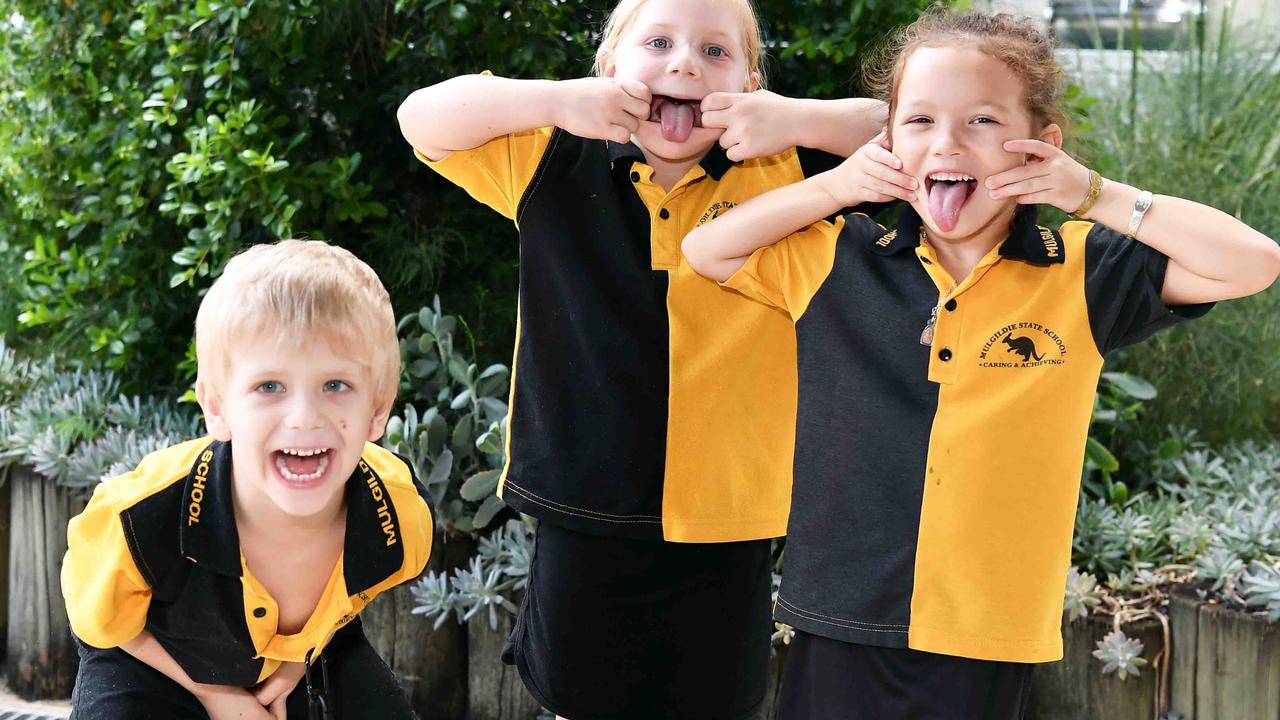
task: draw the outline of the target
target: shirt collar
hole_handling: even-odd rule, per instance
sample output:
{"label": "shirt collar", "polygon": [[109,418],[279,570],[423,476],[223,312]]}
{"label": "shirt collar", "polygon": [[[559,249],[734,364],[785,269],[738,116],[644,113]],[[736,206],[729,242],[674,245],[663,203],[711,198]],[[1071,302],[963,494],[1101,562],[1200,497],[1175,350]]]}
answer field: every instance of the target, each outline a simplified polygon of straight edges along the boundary
{"label": "shirt collar", "polygon": [[[1037,224],[1039,205],[1024,205],[1018,207],[1007,239],[1000,245],[999,254],[1003,257],[1040,265],[1061,264],[1065,261],[1065,248],[1059,233]],[[910,205],[903,203],[896,228],[874,239],[870,246],[872,251],[881,255],[889,255],[918,246],[923,222],[917,212]]]}
{"label": "shirt collar", "polygon": [[[716,142],[699,162],[704,171],[714,180],[719,181],[728,170],[736,164],[727,158],[724,148]],[[634,142],[622,143],[607,141],[609,161],[616,167],[620,166],[618,161],[627,160],[645,162],[645,158],[640,148]],[[629,170],[631,166],[623,164],[623,169]]]}
{"label": "shirt collar", "polygon": [[[180,553],[203,568],[229,577],[240,577],[242,573],[238,533],[235,521],[231,481],[232,456],[230,442],[214,441],[198,455],[186,478],[179,530]],[[355,594],[374,586],[401,569],[404,560],[403,535],[396,511],[384,481],[362,457],[346,484],[346,526],[343,567],[348,593]]]}

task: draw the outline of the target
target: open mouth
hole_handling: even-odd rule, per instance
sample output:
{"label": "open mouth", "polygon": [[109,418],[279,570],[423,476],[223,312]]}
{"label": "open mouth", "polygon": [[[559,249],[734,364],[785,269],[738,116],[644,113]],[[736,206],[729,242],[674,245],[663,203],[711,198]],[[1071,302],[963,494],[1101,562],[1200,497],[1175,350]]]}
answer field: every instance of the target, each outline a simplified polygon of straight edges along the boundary
{"label": "open mouth", "polygon": [[957,225],[961,209],[977,189],[977,181],[972,175],[954,172],[936,172],[928,175],[925,179],[925,187],[928,199],[929,212],[940,230],[947,232],[953,231]]}
{"label": "open mouth", "polygon": [[660,123],[663,137],[669,142],[682,143],[687,141],[695,127],[701,127],[701,99],[678,98],[665,95],[653,95],[651,99],[651,112],[648,121]]}
{"label": "open mouth", "polygon": [[331,461],[332,450],[327,448],[283,448],[272,453],[273,464],[282,480],[293,486],[306,487],[316,484],[325,476]]}

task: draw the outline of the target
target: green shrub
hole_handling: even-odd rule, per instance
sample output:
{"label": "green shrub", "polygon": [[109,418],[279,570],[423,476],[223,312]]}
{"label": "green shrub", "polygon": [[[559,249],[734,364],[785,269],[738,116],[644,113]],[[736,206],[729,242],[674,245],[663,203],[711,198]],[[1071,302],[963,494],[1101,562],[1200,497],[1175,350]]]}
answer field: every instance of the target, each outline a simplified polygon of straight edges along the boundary
{"label": "green shrub", "polygon": [[[1165,54],[1136,53],[1131,79],[1116,85],[1084,79],[1085,91],[1098,100],[1084,108],[1090,127],[1082,135],[1081,158],[1104,175],[1134,185],[1203,202],[1238,217],[1273,238],[1280,237],[1280,127],[1274,120],[1280,101],[1280,47],[1273,38],[1248,40],[1240,34],[1217,33],[1211,28],[1202,38],[1192,35],[1183,41],[1184,52]],[[1161,392],[1148,411],[1149,426],[1189,425],[1213,442],[1280,435],[1280,307],[1279,285],[1255,297],[1226,303],[1201,320],[1159,335],[1116,356],[1114,366],[1148,378]]]}
{"label": "green shrub", "polygon": [[[396,128],[395,108],[411,90],[462,73],[489,69],[513,76],[562,78],[586,74],[608,2],[572,3],[537,0],[242,0],[86,0],[74,3],[15,0],[0,20],[0,290],[0,332],[31,352],[116,370],[126,392],[167,392],[186,386],[192,369],[185,361],[196,304],[227,258],[244,245],[291,236],[321,238],[347,246],[378,270],[400,312],[427,305],[435,294],[469,318],[479,352],[489,358],[509,358],[515,322],[516,246],[512,224],[468,199],[413,158]],[[844,95],[860,52],[884,28],[910,19],[925,2],[883,3],[873,0],[792,1],[761,6],[775,63],[773,88],[787,94]]]}

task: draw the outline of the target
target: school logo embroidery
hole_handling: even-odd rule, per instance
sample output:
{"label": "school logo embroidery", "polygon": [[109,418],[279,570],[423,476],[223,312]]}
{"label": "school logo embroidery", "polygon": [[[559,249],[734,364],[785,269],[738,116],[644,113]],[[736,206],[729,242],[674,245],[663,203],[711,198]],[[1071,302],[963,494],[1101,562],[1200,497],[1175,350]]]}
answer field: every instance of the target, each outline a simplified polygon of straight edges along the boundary
{"label": "school logo embroidery", "polygon": [[721,201],[710,206],[699,221],[698,225],[704,224],[716,218],[724,212],[736,206],[736,203],[729,201]]}
{"label": "school logo embroidery", "polygon": [[1027,368],[1048,365],[1062,365],[1066,363],[1067,348],[1060,336],[1051,329],[1037,323],[1021,322],[1006,325],[991,335],[984,344],[979,357],[981,367],[1002,368]]}
{"label": "school logo embroidery", "polygon": [[1044,245],[1047,257],[1051,258],[1055,258],[1059,257],[1059,242],[1050,230],[1046,228],[1038,226],[1042,241]]}
{"label": "school logo embroidery", "polygon": [[897,230],[893,230],[883,236],[876,241],[876,245],[880,247],[888,247],[896,237],[897,233]]}

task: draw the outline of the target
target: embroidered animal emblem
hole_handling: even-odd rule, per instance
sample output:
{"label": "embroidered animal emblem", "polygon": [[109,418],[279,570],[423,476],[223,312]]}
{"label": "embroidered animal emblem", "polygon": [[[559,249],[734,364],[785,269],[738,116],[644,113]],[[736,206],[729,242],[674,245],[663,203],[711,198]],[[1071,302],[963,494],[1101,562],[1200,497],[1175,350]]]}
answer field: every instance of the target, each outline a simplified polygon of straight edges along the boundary
{"label": "embroidered animal emblem", "polygon": [[1024,363],[1030,362],[1033,357],[1037,362],[1043,360],[1043,356],[1038,353],[1034,341],[1028,336],[1014,337],[1010,334],[1005,336],[1001,341],[1010,347],[1006,351],[1020,355]]}

